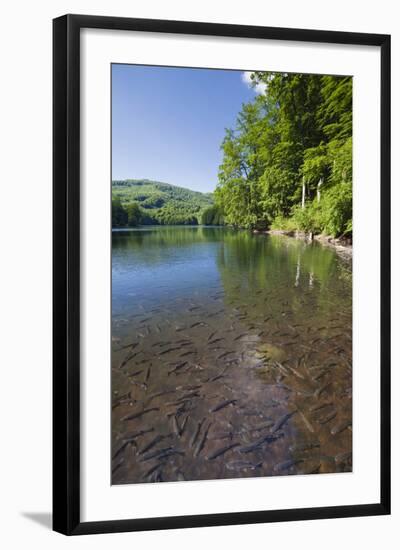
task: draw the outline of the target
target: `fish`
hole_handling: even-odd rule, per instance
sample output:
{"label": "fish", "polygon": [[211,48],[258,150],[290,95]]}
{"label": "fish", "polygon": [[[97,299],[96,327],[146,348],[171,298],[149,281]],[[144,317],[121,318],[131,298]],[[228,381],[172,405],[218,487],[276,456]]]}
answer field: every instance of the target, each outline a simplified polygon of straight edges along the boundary
{"label": "fish", "polygon": [[124,442],[131,442],[135,440],[138,437],[154,431],[154,429],[153,427],[148,429],[138,431],[130,434],[125,435],[125,436],[123,439]]}
{"label": "fish", "polygon": [[134,377],[142,373],[143,371],[143,369],[139,370],[134,372],[135,373],[129,374],[128,373],[128,378]]}
{"label": "fish", "polygon": [[167,372],[168,376],[176,372],[182,368],[186,365],[187,365],[187,361],[184,361],[179,363],[171,370]]}
{"label": "fish", "polygon": [[248,453],[253,451],[256,450],[262,446],[267,443],[271,443],[276,440],[284,436],[283,435],[282,433],[278,433],[280,434],[269,434],[258,439],[252,443],[248,445],[243,446],[238,449],[242,453]]}
{"label": "fish", "polygon": [[327,415],[326,416],[319,419],[318,420],[319,423],[322,424],[322,425],[327,423],[334,419],[337,415],[337,411],[333,411]]}
{"label": "fish", "polygon": [[172,448],[174,447],[170,446],[145,454],[140,460],[140,462],[144,462],[150,460],[154,458],[157,458],[162,455],[166,452],[174,449]]}
{"label": "fish", "polygon": [[111,409],[112,407],[112,411],[121,405],[126,405],[124,404],[129,403],[131,406],[133,403],[137,403],[135,399],[131,399],[128,397],[125,399],[118,399],[113,403]]}
{"label": "fish", "polygon": [[250,432],[261,431],[265,429],[268,429],[272,427],[274,423],[270,421],[267,422],[253,427],[249,430]]}
{"label": "fish", "polygon": [[213,377],[206,380],[205,382],[213,382],[218,380],[226,376],[224,375],[226,374],[218,374]]}
{"label": "fish", "polygon": [[187,415],[182,422],[180,428],[180,434],[178,435],[182,436],[186,426],[189,416],[190,415]]}
{"label": "fish", "polygon": [[181,451],[171,448],[172,449],[165,450],[163,453],[159,454],[157,458],[160,460],[169,456],[176,455],[180,455],[184,456],[185,452]]}
{"label": "fish", "polygon": [[201,452],[204,446],[207,439],[208,433],[212,424],[211,422],[210,422],[205,430],[203,435],[202,437],[198,443],[194,451],[194,457],[197,457]]}
{"label": "fish", "polygon": [[137,346],[138,344],[138,342],[134,342],[129,344],[128,344],[124,346],[120,347],[118,351],[121,351],[130,348],[132,352]]}
{"label": "fish", "polygon": [[193,434],[189,444],[190,444],[190,447],[193,447],[196,442],[201,430],[201,428],[205,420],[204,417],[202,420],[198,422],[196,429]]}
{"label": "fish", "polygon": [[279,369],[284,376],[288,376],[289,374],[289,372],[286,367],[284,367],[281,363],[277,362],[276,362],[272,365],[275,367]]}
{"label": "fish", "polygon": [[210,412],[216,412],[222,409],[231,404],[236,404],[237,400],[235,399],[229,399],[231,400],[226,400],[218,404],[212,408],[211,407]]}
{"label": "fish", "polygon": [[313,441],[300,444],[298,444],[290,445],[289,450],[294,453],[298,452],[302,452],[314,449],[314,448],[318,448],[321,446],[320,445],[319,441]]}
{"label": "fish", "polygon": [[154,399],[161,396],[176,392],[176,390],[166,390],[155,393],[147,398],[146,405],[147,405]]}
{"label": "fish", "polygon": [[120,455],[125,449],[130,442],[129,439],[128,441],[124,441],[114,453],[112,456],[112,459],[114,459]]}
{"label": "fish", "polygon": [[342,422],[333,426],[331,430],[331,434],[334,435],[341,433],[343,431],[347,428],[351,426],[352,424],[351,420],[346,420]]}
{"label": "fish", "polygon": [[236,353],[232,351],[227,351],[223,353],[218,356],[217,355],[217,359],[221,359],[229,355],[234,354]]}
{"label": "fish", "polygon": [[127,421],[139,418],[145,414],[149,413],[153,411],[157,411],[161,410],[157,407],[151,407],[153,408],[145,409],[142,411],[134,413],[131,413],[121,418],[121,421]]}
{"label": "fish", "polygon": [[176,346],[178,347],[172,347],[162,351],[157,354],[159,355],[163,355],[171,352],[174,351],[181,349],[181,346]]}
{"label": "fish", "polygon": [[112,409],[114,409],[120,405],[130,401],[132,400],[131,396],[131,392],[128,392],[128,393],[121,396],[113,402],[112,407]]}
{"label": "fish", "polygon": [[321,404],[317,404],[309,408],[310,413],[311,412],[315,412],[320,410],[326,407],[334,405],[333,404],[333,402],[325,402]]}
{"label": "fish", "polygon": [[166,341],[167,342],[161,341],[153,343],[151,347],[154,347],[158,346],[162,347],[162,346],[170,344],[170,342]]}
{"label": "fish", "polygon": [[197,390],[190,392],[185,394],[178,399],[176,400],[175,404],[178,404],[189,399],[191,399],[195,397],[200,397],[200,395]]}
{"label": "fish", "polygon": [[206,458],[209,460],[213,460],[221,456],[230,450],[240,445],[239,443],[233,443],[229,445],[221,448],[217,450]]}
{"label": "fish", "polygon": [[147,478],[157,470],[161,468],[164,465],[161,463],[159,463],[154,466],[153,466],[142,476],[144,480],[145,479]]}
{"label": "fish", "polygon": [[290,370],[296,377],[302,380],[305,380],[305,377],[297,370],[287,365],[286,368]]}
{"label": "fish", "polygon": [[189,351],[185,352],[181,354],[180,353],[180,357],[185,357],[191,355],[196,355],[196,352],[194,351]]}
{"label": "fish", "polygon": [[324,369],[322,370],[314,376],[311,378],[315,381],[317,381],[319,380],[331,372],[327,369]]}
{"label": "fish", "polygon": [[275,423],[271,429],[271,432],[274,433],[282,428],[287,422],[297,411],[297,410],[288,413],[279,418]]}
{"label": "fish", "polygon": [[230,439],[232,440],[234,435],[240,435],[240,433],[238,432],[229,431],[227,432],[219,432],[213,433],[212,437],[209,437],[209,439],[214,440]]}
{"label": "fish", "polygon": [[235,470],[239,469],[240,471],[241,469],[248,470],[246,469],[254,470],[259,468],[262,467],[263,462],[254,463],[247,461],[242,460],[239,460],[235,461],[231,461],[226,464],[226,467],[230,470]]}
{"label": "fish", "polygon": [[180,391],[184,390],[193,391],[201,388],[202,386],[202,384],[198,384],[196,385],[180,386],[176,387],[176,391]]}
{"label": "fish", "polygon": [[180,428],[178,423],[177,416],[175,415],[172,416],[172,421],[173,429],[176,435],[179,436],[180,436]]}
{"label": "fish", "polygon": [[287,470],[300,463],[304,462],[304,460],[302,459],[290,459],[275,465],[274,467],[274,471],[278,471],[276,472]]}
{"label": "fish", "polygon": [[138,354],[142,352],[138,352],[138,353],[130,354],[123,359],[119,366],[120,370],[122,368]]}
{"label": "fish", "polygon": [[152,439],[142,450],[140,450],[138,454],[141,455],[147,452],[161,441],[163,440],[165,436],[161,435],[158,435]]}
{"label": "fish", "polygon": [[328,390],[328,389],[332,384],[332,382],[328,382],[328,383],[320,387],[315,390],[314,395],[315,397],[319,398],[324,391]]}
{"label": "fish", "polygon": [[123,457],[112,469],[112,474],[113,474],[123,465],[124,461]]}
{"label": "fish", "polygon": [[210,341],[209,342],[210,346],[211,345],[224,340],[224,338],[216,338]]}
{"label": "fish", "polygon": [[[167,413],[166,417],[171,417],[174,415],[180,415],[187,411],[192,409],[190,400],[181,403],[173,412]],[[169,406],[172,405],[177,405],[177,403],[168,403],[164,404]]]}
{"label": "fish", "polygon": [[299,413],[304,423],[308,430],[312,433],[314,433],[314,429],[311,423],[310,422],[301,410],[298,410]]}

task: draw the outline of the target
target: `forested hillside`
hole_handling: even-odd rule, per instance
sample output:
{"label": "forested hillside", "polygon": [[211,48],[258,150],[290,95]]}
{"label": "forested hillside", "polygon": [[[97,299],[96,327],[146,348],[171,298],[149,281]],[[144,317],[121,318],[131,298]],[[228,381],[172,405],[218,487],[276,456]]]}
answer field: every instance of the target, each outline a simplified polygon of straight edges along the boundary
{"label": "forested hillside", "polygon": [[304,231],[323,232],[334,236],[352,233],[352,77],[341,77],[277,73],[257,72],[252,74],[253,82],[266,85],[266,93],[258,96],[251,102],[243,105],[235,128],[227,130],[222,146],[223,158],[219,173],[219,182],[215,194],[217,207],[223,212],[226,223],[234,226],[252,228],[300,229]]}
{"label": "forested hillside", "polygon": [[134,226],[141,224],[166,224],[175,225],[179,224],[194,225],[201,223],[202,212],[214,204],[212,195],[193,191],[185,188],[175,186],[165,183],[148,180],[114,180],[112,184],[112,221],[113,227]]}

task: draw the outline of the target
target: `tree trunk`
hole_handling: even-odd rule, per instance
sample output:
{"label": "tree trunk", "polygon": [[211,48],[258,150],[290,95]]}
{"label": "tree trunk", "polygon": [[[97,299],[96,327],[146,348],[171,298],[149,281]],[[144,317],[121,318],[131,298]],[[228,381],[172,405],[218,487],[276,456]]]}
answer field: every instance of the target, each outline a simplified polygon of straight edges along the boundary
{"label": "tree trunk", "polygon": [[302,209],[306,208],[305,207],[305,179],[303,175],[302,186]]}
{"label": "tree trunk", "polygon": [[320,179],[317,186],[317,201],[319,204],[321,196],[320,189],[322,185],[322,179]]}

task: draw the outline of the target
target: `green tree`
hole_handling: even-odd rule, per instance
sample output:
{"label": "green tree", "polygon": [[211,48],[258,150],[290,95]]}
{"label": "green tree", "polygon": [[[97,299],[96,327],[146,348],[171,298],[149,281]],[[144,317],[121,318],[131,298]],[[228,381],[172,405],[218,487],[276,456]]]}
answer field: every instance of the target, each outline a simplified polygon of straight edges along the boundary
{"label": "green tree", "polygon": [[203,211],[201,215],[201,223],[204,225],[224,225],[224,218],[222,212],[218,206],[211,206]]}
{"label": "green tree", "polygon": [[133,227],[139,225],[141,221],[141,210],[138,204],[139,203],[133,202],[128,205],[126,209],[127,215],[127,222],[130,227]]}
{"label": "green tree", "polygon": [[352,143],[352,78],[343,77],[261,72],[255,72],[252,76],[254,83],[263,83],[267,92],[259,95],[251,102],[242,106],[235,128],[227,130],[222,146],[223,159],[220,167],[218,185],[215,193],[216,203],[224,215],[226,223],[236,226],[254,228],[280,224],[304,230],[321,231],[337,234],[351,231]]}
{"label": "green tree", "polygon": [[128,216],[126,211],[122,205],[120,197],[113,197],[112,202],[112,227],[118,227],[125,226],[128,220]]}

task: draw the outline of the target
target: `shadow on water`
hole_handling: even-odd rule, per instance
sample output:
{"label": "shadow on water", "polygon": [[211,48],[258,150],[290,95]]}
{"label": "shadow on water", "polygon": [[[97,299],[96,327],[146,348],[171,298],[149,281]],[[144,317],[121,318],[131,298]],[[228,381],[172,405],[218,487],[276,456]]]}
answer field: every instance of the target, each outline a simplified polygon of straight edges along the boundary
{"label": "shadow on water", "polygon": [[186,227],[155,227],[137,231],[113,233],[112,360],[113,409],[112,413],[113,483],[189,480],[351,471],[352,335],[351,268],[330,249],[286,237],[257,235],[225,228]]}

